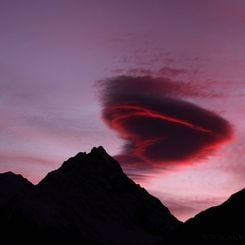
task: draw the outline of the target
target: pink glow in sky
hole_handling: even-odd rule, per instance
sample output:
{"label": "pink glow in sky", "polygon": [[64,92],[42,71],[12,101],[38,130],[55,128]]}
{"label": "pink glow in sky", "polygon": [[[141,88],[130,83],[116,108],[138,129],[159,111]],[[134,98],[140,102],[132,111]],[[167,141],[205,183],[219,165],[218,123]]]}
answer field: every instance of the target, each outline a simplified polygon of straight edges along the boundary
{"label": "pink glow in sky", "polygon": [[24,0],[0,0],[0,31],[1,35],[0,52],[0,172],[11,171],[22,174],[36,184],[47,172],[57,167],[66,159],[80,151],[89,151],[94,146],[103,145],[110,155],[120,155],[125,141],[118,136],[118,132],[109,128],[102,119],[102,108],[97,81],[123,75],[138,76],[163,77],[175,82],[168,85],[173,97],[180,97],[185,101],[212,112],[225,120],[232,126],[234,133],[233,139],[212,154],[207,154],[205,158],[197,159],[186,166],[178,165],[168,165],[161,168],[125,170],[147,189],[162,200],[178,218],[184,220],[212,205],[219,204],[231,194],[245,186],[245,128],[244,124],[245,92],[245,31],[245,2],[238,0],[231,1],[227,0],[167,0],[163,1],[137,0],[44,0],[40,1]]}

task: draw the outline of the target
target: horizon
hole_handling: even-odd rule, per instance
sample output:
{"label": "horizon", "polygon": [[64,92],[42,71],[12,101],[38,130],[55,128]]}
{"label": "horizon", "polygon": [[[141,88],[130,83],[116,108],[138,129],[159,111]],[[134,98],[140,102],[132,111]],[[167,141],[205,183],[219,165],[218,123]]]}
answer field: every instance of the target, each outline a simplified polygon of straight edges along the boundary
{"label": "horizon", "polygon": [[35,184],[66,159],[81,151],[87,152],[96,145],[102,145],[111,156],[117,159],[124,170],[133,180],[146,188],[148,192],[160,199],[179,220],[186,220],[205,209],[222,203],[232,194],[244,188],[245,166],[245,130],[243,109],[245,105],[244,87],[245,41],[244,29],[245,3],[241,1],[197,0],[178,1],[180,0],[152,1],[145,0],[121,1],[104,0],[103,4],[97,0],[74,0],[12,1],[2,0],[0,4],[0,28],[2,35],[0,47],[0,112],[2,116],[0,124],[0,172],[12,171],[23,176]]}
{"label": "horizon", "polygon": [[[0,173],[1,174],[6,174],[8,173],[15,174],[15,175],[23,177],[23,178],[35,186],[39,185],[39,183],[40,183],[47,177],[49,173],[60,169],[64,163],[77,155],[77,154],[82,153],[91,154],[93,149],[97,149],[101,147],[105,150],[107,154],[108,154],[106,150],[103,146],[95,146],[89,151],[91,152],[79,152],[76,154],[65,160],[64,161],[64,162],[60,164],[57,169],[54,169],[52,170],[38,182],[37,183],[33,183],[32,181],[27,178],[26,178],[20,174],[17,174],[11,171]],[[161,199],[160,198],[149,191],[147,192],[152,195],[156,198],[159,199],[163,205],[169,209],[171,213],[172,213],[167,204],[163,202],[165,201],[164,200],[160,200]],[[227,201],[231,196],[244,190],[245,190],[245,188],[243,188],[241,189],[229,196],[222,202],[217,204],[218,205],[220,205]],[[186,219],[182,220],[177,217],[176,218],[180,221],[185,222],[190,219],[195,217],[195,215],[190,217],[189,217]],[[206,210],[212,207],[213,206],[210,206],[203,210],[200,211],[206,211]],[[128,176],[126,172],[123,170],[124,173],[131,179],[130,175]],[[118,163],[122,168],[123,169],[123,166],[122,166],[119,161]],[[142,188],[144,188],[144,186],[142,185],[139,186]],[[138,183],[136,182],[135,182],[136,184]]]}

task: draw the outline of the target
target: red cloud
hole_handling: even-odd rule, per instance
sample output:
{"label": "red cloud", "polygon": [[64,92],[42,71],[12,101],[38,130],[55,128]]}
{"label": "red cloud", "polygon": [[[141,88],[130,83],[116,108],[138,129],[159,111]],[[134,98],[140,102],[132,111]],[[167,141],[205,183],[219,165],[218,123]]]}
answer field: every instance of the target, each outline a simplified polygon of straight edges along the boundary
{"label": "red cloud", "polygon": [[177,69],[166,66],[162,67],[159,71],[159,73],[165,76],[170,77],[176,77],[176,76],[185,74],[189,72],[188,70],[184,69]]}
{"label": "red cloud", "polygon": [[206,157],[232,138],[232,128],[228,122],[213,112],[209,111],[198,106],[180,99],[180,96],[189,93],[183,83],[177,83],[167,79],[153,78],[148,76],[144,77],[121,76],[103,82],[103,93],[102,100],[104,108],[103,111],[103,119],[112,129],[116,130],[123,139],[127,142],[124,147],[122,153],[118,158],[125,164],[133,164],[130,166],[145,167],[161,166],[167,163],[186,162],[196,159]]}

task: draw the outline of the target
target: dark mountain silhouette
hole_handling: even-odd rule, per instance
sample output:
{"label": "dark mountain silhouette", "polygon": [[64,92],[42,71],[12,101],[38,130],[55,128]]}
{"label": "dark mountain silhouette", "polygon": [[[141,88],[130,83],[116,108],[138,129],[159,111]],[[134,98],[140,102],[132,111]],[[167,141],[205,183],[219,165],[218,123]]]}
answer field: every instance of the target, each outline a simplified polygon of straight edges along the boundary
{"label": "dark mountain silhouette", "polygon": [[174,232],[169,235],[167,241],[165,239],[161,244],[165,245],[182,244],[187,244],[210,245],[245,245],[245,189],[244,189],[234,194],[226,201],[222,204],[208,209],[200,213],[193,218],[190,219],[183,224],[178,227]]}
{"label": "dark mountain silhouette", "polygon": [[93,148],[90,154],[80,153],[64,162],[60,168],[48,174],[38,185],[34,186],[23,177],[8,173],[0,175],[0,240],[0,244],[60,244],[114,244],[156,244],[181,224],[158,199],[150,195],[147,191],[136,184],[124,174],[119,164],[104,151],[103,147]]}
{"label": "dark mountain silhouette", "polygon": [[28,181],[28,180],[24,178],[20,175],[17,175],[11,172],[7,172],[5,173],[1,173],[0,176],[0,207],[6,204],[10,199],[15,197],[19,193],[27,191],[33,187],[33,184]]}
{"label": "dark mountain silhouette", "polygon": [[118,245],[127,244],[151,245],[155,244],[168,245],[186,244],[211,245],[245,245],[245,189],[234,194],[225,202],[218,206],[207,209],[184,223],[179,222],[159,200],[151,195],[143,188],[136,184],[124,174],[118,162],[108,155],[102,147],[92,149],[89,154],[80,153],[64,162],[60,168],[48,174],[38,185],[34,185],[20,175],[9,172],[0,174],[0,244],[7,245],[14,245],[23,243],[27,245],[34,244],[90,244]]}

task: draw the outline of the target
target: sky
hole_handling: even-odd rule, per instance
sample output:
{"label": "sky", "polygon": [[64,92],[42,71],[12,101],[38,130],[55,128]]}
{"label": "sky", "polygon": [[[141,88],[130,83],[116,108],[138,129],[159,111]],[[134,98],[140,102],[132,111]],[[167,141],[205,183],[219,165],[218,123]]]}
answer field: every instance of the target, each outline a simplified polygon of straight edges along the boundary
{"label": "sky", "polygon": [[0,116],[0,172],[11,171],[21,174],[34,183],[38,183],[48,172],[60,166],[63,161],[79,152],[89,152],[92,147],[102,145],[108,153],[120,161],[123,168],[134,180],[160,199],[179,220],[186,220],[204,209],[221,203],[232,194],[245,187],[245,128],[244,124],[245,92],[245,31],[245,2],[241,0],[71,0],[0,0]]}

